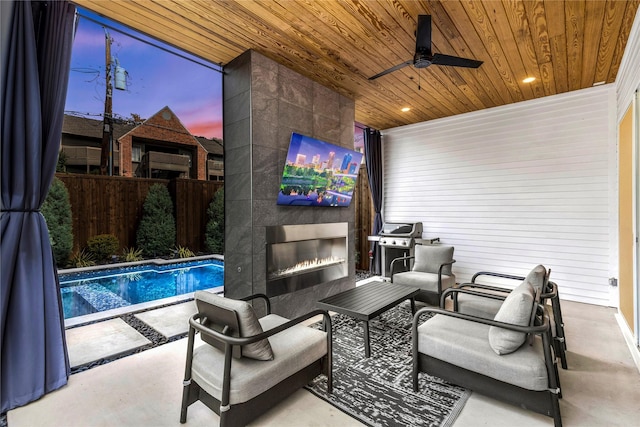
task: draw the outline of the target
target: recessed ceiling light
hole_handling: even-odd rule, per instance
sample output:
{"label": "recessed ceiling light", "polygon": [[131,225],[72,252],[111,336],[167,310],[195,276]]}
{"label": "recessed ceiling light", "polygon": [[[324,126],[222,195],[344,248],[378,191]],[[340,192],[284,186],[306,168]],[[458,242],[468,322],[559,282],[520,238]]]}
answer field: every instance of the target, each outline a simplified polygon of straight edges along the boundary
{"label": "recessed ceiling light", "polygon": [[405,107],[401,109],[402,112],[406,112],[410,111],[410,108],[409,107]]}
{"label": "recessed ceiling light", "polygon": [[524,79],[521,81],[524,83],[530,83],[536,80],[536,78],[534,77],[528,77]]}

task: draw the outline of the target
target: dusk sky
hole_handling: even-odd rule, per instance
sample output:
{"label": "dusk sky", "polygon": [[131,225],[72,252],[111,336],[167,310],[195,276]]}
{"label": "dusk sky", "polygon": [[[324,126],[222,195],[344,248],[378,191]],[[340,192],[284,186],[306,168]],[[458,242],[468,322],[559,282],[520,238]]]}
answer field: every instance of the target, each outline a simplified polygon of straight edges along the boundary
{"label": "dusk sky", "polygon": [[[105,72],[105,32],[102,25],[91,21],[83,16],[105,23],[112,39],[111,54],[128,73],[126,91],[113,89],[113,113],[115,117],[128,118],[134,113],[146,120],[167,105],[194,136],[222,138],[222,73],[160,49],[153,45],[159,45],[173,51],[177,50],[79,7],[80,18],[73,46],[69,84],[65,109],[65,113],[97,119],[102,119],[106,89]],[[150,44],[128,37],[125,33],[147,40],[153,40]],[[195,59],[202,64],[205,60]],[[180,53],[185,56],[190,56],[185,52]],[[208,65],[213,68],[218,68],[213,64]]]}

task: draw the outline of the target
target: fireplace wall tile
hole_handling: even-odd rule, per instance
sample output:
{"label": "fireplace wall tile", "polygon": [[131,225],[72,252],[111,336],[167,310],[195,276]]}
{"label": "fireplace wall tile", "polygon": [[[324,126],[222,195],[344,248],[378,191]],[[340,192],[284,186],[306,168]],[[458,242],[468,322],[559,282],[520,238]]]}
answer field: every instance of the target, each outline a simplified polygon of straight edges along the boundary
{"label": "fireplace wall tile", "polygon": [[225,66],[224,87],[225,108],[224,125],[225,167],[225,294],[230,297],[240,297],[266,290],[266,260],[265,227],[273,225],[345,222],[349,224],[348,244],[349,276],[289,294],[272,298],[273,311],[287,317],[292,317],[314,309],[317,300],[355,286],[354,241],[354,205],[347,209],[290,207],[276,205],[276,200],[291,133],[295,132],[348,147],[352,147],[355,112],[355,102],[254,51],[247,51]]}
{"label": "fireplace wall tile", "polygon": [[224,106],[223,112],[225,117],[230,116],[229,124],[245,119],[250,117],[250,101],[251,103],[250,95],[251,95],[249,91],[245,91],[225,101]]}

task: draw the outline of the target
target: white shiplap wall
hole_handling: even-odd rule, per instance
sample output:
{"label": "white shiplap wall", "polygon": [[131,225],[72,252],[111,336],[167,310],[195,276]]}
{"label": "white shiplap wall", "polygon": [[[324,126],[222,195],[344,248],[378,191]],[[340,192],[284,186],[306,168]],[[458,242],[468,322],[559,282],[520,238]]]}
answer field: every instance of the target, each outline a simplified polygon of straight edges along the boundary
{"label": "white shiplap wall", "polygon": [[455,245],[455,273],[459,282],[468,281],[474,272],[487,270],[524,275],[539,262],[552,270],[551,279],[558,283],[562,298],[604,305],[612,304],[608,277],[615,276],[616,226],[617,220],[615,142],[615,87],[607,85],[383,131],[384,159],[384,220],[388,222],[423,222],[425,237],[439,236],[442,242]]}
{"label": "white shiplap wall", "polygon": [[618,115],[617,113],[618,122],[622,119],[633,99],[636,89],[640,87],[640,7],[636,13],[635,19],[633,23],[618,73],[616,77],[617,99]]}

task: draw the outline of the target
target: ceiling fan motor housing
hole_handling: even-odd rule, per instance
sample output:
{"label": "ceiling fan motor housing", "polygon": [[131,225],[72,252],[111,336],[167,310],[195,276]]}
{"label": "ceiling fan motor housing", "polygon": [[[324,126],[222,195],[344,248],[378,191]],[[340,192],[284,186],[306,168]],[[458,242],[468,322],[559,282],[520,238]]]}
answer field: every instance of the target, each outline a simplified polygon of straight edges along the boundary
{"label": "ceiling fan motor housing", "polygon": [[414,56],[414,59],[413,64],[415,68],[425,68],[432,64],[432,61],[433,57],[431,54],[422,52],[416,52]]}

